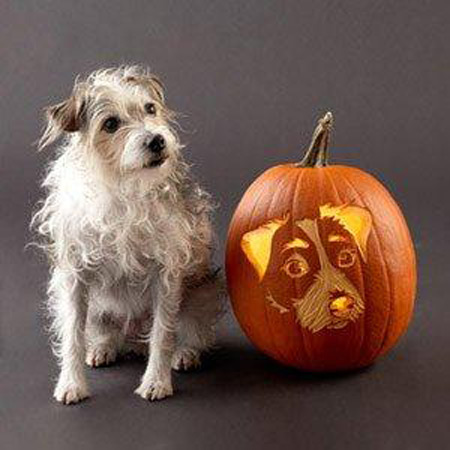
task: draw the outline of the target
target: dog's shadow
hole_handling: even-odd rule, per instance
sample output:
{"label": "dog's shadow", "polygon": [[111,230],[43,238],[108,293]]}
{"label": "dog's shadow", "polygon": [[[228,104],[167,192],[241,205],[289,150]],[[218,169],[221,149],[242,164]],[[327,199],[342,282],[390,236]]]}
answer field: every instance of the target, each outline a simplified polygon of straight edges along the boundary
{"label": "dog's shadow", "polygon": [[[334,386],[370,371],[371,367],[352,371],[324,374],[305,372],[279,364],[260,352],[243,340],[222,342],[219,347],[210,353],[203,355],[201,368],[186,372],[174,372],[174,382],[177,393],[175,398],[190,399],[210,397],[215,398],[237,396],[274,393],[298,387],[302,389],[319,389],[324,386]],[[116,384],[116,389],[129,390],[136,387],[137,382],[145,369],[145,358],[129,355],[119,359],[114,365],[109,367],[90,371],[95,382],[102,380],[102,390],[110,391],[111,385]]]}

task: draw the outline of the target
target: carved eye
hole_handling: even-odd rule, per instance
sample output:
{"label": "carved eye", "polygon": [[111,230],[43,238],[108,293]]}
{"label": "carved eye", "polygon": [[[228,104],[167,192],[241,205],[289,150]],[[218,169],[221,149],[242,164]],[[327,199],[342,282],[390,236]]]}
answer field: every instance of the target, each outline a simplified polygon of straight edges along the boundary
{"label": "carved eye", "polygon": [[338,255],[338,266],[341,268],[345,268],[353,266],[356,260],[357,252],[355,248],[348,248],[341,250]]}
{"label": "carved eye", "polygon": [[119,118],[115,116],[110,116],[112,117],[109,117],[103,122],[102,129],[108,133],[112,134],[113,133],[117,131],[120,126],[120,122],[121,123]]}
{"label": "carved eye", "polygon": [[305,275],[309,272],[309,266],[307,262],[304,258],[299,255],[295,255],[286,261],[281,268],[289,277],[294,278],[299,278]]}
{"label": "carved eye", "polygon": [[146,112],[151,115],[155,115],[156,113],[156,107],[154,103],[146,103],[144,106]]}

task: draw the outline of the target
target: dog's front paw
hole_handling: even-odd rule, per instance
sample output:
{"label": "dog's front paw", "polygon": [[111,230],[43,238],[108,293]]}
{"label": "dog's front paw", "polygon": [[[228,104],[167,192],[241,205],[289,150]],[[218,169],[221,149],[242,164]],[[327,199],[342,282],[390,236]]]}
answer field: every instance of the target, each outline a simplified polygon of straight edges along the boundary
{"label": "dog's front paw", "polygon": [[173,395],[173,389],[171,381],[164,381],[156,379],[148,382],[144,381],[141,384],[135,391],[135,393],[144,399],[153,401],[156,400],[160,400]]}
{"label": "dog's front paw", "polygon": [[105,344],[101,344],[88,348],[86,356],[86,364],[91,367],[95,368],[112,364],[116,359],[117,355],[117,351],[115,347],[111,345]]}
{"label": "dog's front paw", "polygon": [[55,389],[54,393],[54,397],[57,401],[67,405],[71,404],[75,404],[79,402],[84,399],[89,397],[87,387],[74,384],[65,385],[59,382]]}
{"label": "dog's front paw", "polygon": [[200,356],[200,352],[195,349],[185,348],[181,348],[176,350],[173,356],[172,361],[172,369],[179,371],[186,371],[196,369],[201,366]]}

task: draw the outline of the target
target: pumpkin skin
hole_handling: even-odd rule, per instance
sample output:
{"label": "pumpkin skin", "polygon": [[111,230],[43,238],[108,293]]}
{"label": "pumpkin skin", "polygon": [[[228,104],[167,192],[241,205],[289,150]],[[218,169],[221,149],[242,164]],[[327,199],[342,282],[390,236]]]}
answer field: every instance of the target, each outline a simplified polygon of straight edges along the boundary
{"label": "pumpkin skin", "polygon": [[354,369],[369,365],[379,356],[391,349],[406,329],[411,319],[416,288],[416,266],[414,248],[406,222],[401,211],[387,190],[372,176],[357,168],[326,165],[328,140],[333,116],[329,113],[320,121],[307,155],[300,164],[283,164],[267,170],[251,184],[236,209],[229,228],[226,253],[226,269],[228,286],[234,313],[245,334],[260,350],[281,363],[309,371],[338,371]]}

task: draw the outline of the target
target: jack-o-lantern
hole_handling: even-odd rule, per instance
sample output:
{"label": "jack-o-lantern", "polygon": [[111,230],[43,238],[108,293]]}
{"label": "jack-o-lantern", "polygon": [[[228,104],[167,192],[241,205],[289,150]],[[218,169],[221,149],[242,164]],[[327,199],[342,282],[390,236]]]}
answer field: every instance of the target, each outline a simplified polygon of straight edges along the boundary
{"label": "jack-o-lantern", "polygon": [[246,335],[261,350],[282,363],[312,371],[338,371],[367,366],[391,348],[406,329],[412,314],[416,285],[416,267],[414,249],[406,222],[399,208],[387,190],[372,176],[356,168],[328,165],[328,144],[332,121],[331,113],[327,113],[316,128],[310,147],[301,163],[280,165],[269,169],[256,179],[244,195],[235,212],[229,229],[226,259],[227,279],[234,312]]}

